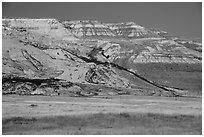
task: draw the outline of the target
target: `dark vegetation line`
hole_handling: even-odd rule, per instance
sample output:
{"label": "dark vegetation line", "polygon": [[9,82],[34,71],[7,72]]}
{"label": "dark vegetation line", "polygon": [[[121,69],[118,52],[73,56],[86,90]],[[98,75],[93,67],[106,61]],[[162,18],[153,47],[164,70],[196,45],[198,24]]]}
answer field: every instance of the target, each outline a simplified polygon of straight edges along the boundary
{"label": "dark vegetation line", "polygon": [[61,81],[62,80],[53,78],[49,79],[32,79],[21,77],[3,77],[2,79],[2,83],[7,82],[11,83],[20,82],[29,82],[37,85],[38,86],[42,84],[40,83],[52,83],[57,81]]}
{"label": "dark vegetation line", "polygon": [[[106,62],[102,62],[97,60],[94,56],[95,55],[90,55],[89,58],[82,56],[81,56],[74,52],[65,48],[57,46],[59,48],[79,58],[86,62],[90,62],[89,63],[93,62],[98,65],[103,64],[101,65],[107,66],[111,65],[111,66],[127,72],[132,74],[138,78],[149,84],[161,89],[166,90],[164,91],[169,91],[173,92],[176,96],[177,95],[174,90],[175,89],[177,88],[171,88],[166,86],[160,85],[147,79],[144,77],[143,77],[136,73],[129,70],[128,69],[121,66],[117,64]],[[41,64],[36,60],[29,56],[30,55],[26,52],[28,51],[23,51],[21,52],[25,54],[23,54],[26,59],[30,59],[29,60],[34,66],[37,70],[42,69],[42,64]],[[32,83],[35,83],[35,81],[32,81]],[[18,80],[21,81],[21,79]]]}
{"label": "dark vegetation line", "polygon": [[[91,56],[93,55],[88,56],[91,58],[89,58],[82,56],[81,56],[74,52],[65,48],[58,46],[57,47],[79,58],[86,62],[93,62],[98,65],[101,64],[105,66],[107,66],[111,65],[113,67],[117,68],[121,70],[123,70],[127,72],[132,74],[138,78],[149,84],[161,89],[165,90],[166,91],[170,91],[174,93],[176,96],[175,90],[173,90],[177,88],[172,88],[171,86],[171,88],[166,86],[160,85],[147,79],[144,77],[143,77],[136,73],[129,70],[128,69],[121,66],[117,64],[106,62],[102,62],[97,60],[94,56],[95,55]],[[31,63],[37,68],[38,71],[38,67],[36,66],[40,66],[41,68],[41,64],[37,63],[39,62],[37,62],[35,61]],[[29,58],[30,60],[30,57],[26,57]],[[26,55],[25,53],[24,57]]]}
{"label": "dark vegetation line", "polygon": [[113,63],[109,63],[112,64],[110,65],[121,70],[124,70],[134,75],[140,79],[150,84],[162,89],[168,91],[173,91],[169,89],[164,86],[157,84],[149,80],[144,77],[143,77],[136,73],[129,70],[128,69]]}
{"label": "dark vegetation line", "polygon": [[60,48],[79,58],[85,61],[86,62],[93,62],[98,65],[101,64],[106,66],[111,65],[113,67],[117,68],[121,70],[123,70],[132,74],[142,80],[145,81],[145,82],[150,84],[158,88],[162,89],[166,91],[170,91],[174,93],[176,95],[177,95],[174,90],[175,89],[179,89],[177,88],[171,88],[166,86],[160,85],[147,79],[144,77],[143,77],[136,73],[129,70],[128,69],[121,66],[117,64],[112,63],[104,62],[99,61],[93,58],[94,59],[90,59],[86,57],[77,55],[77,54],[71,51],[61,47],[58,48]]}

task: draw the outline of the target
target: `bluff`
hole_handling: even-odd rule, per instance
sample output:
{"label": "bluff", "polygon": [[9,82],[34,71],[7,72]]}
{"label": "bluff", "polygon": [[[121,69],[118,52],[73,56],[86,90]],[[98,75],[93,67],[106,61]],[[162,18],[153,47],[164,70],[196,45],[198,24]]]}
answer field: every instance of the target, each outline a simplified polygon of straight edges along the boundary
{"label": "bluff", "polygon": [[[53,94],[70,93],[69,88],[74,86],[80,88],[79,92],[75,92],[71,95],[98,95],[104,89],[109,88],[103,91],[104,94],[120,94],[119,91],[131,91],[127,94],[149,94],[172,96],[177,95],[190,95],[195,93],[199,95],[202,85],[200,84],[202,71],[201,67],[202,61],[202,44],[194,41],[182,40],[175,37],[169,37],[167,32],[157,29],[148,29],[133,22],[119,23],[104,23],[97,21],[62,21],[54,19],[2,19],[2,66],[3,88],[3,93],[8,94],[12,93],[25,94]],[[196,82],[186,87],[190,82],[196,80]],[[174,82],[181,80],[179,84]],[[92,87],[91,91],[88,87]],[[50,88],[53,90],[45,90]],[[175,75],[180,74],[180,77]]]}

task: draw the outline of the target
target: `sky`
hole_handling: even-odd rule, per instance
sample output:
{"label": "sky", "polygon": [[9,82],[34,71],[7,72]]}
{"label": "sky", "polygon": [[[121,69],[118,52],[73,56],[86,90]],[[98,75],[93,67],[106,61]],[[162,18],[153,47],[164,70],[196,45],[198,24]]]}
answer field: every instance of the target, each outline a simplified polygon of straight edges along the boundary
{"label": "sky", "polygon": [[21,2],[16,3],[14,2],[3,2],[2,7],[2,16],[15,17],[41,18],[55,18],[61,20],[97,20],[103,22],[127,22],[131,21],[148,28],[159,28],[166,31],[171,35],[184,37],[186,38],[201,39],[202,35],[202,2],[143,2],[126,2],[128,3],[122,2],[97,2],[93,3],[89,2],[75,2],[77,3],[65,2],[28,2],[29,3]]}

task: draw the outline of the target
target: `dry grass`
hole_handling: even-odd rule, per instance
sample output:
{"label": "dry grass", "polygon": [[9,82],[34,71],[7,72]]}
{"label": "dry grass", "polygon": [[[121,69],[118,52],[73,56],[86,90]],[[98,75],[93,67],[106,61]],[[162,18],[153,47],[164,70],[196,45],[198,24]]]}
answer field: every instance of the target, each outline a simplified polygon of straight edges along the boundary
{"label": "dry grass", "polygon": [[156,134],[202,134],[202,116],[180,115],[169,115],[148,113],[140,114],[121,113],[117,114],[109,113],[105,114],[103,113],[94,114],[73,116],[34,117],[30,118],[15,117],[7,119],[3,119],[3,127],[2,125],[3,134],[151,134],[149,135]]}

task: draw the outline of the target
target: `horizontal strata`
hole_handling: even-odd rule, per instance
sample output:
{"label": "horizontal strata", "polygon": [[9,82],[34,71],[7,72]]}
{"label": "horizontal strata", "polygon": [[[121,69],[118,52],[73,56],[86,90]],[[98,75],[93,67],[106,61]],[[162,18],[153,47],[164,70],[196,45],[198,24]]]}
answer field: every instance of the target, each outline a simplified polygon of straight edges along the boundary
{"label": "horizontal strata", "polygon": [[63,23],[68,27],[71,28],[73,32],[77,37],[96,36],[100,36],[119,37],[126,37],[130,38],[143,37],[158,37],[158,35],[157,34],[150,31],[141,26],[134,24],[136,23],[129,22],[121,24],[115,23],[101,23],[97,21],[67,21]]}
{"label": "horizontal strata", "polygon": [[[191,41],[179,41],[179,39],[168,38],[162,35],[167,33],[158,29],[148,29],[132,22],[120,23],[104,23],[97,21],[61,21],[54,19],[3,19],[2,24],[3,27],[2,32],[2,50],[3,54],[2,63],[2,72],[4,78],[44,79],[60,79],[68,82],[88,84],[98,85],[102,85],[110,87],[120,87],[128,89],[136,86],[128,80],[130,79],[119,73],[125,71],[130,74],[134,74],[134,76],[140,78],[140,83],[136,83],[137,86],[146,82],[161,89],[168,89],[158,85],[152,81],[151,81],[140,76],[134,68],[125,68],[126,66],[130,66],[139,63],[186,63],[191,64],[202,63],[202,44]],[[21,83],[15,85],[6,83],[5,89],[17,91],[22,88],[28,86]],[[45,89],[50,88],[48,84]],[[119,72],[115,71],[119,68]]]}

